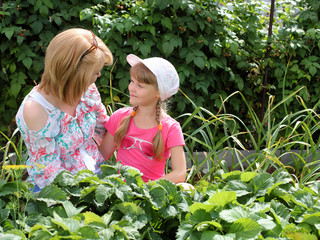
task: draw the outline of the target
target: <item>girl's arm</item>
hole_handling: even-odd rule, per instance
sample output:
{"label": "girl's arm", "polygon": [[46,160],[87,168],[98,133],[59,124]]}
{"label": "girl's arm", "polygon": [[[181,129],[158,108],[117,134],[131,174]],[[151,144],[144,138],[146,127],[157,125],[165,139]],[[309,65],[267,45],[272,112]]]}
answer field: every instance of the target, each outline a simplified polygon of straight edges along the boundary
{"label": "girl's arm", "polygon": [[183,146],[176,146],[171,148],[170,147],[171,157],[171,161],[172,171],[161,178],[161,179],[165,179],[170,181],[174,183],[177,183],[184,182],[186,177],[186,163],[185,154],[183,150]]}
{"label": "girl's arm", "polygon": [[107,132],[100,145],[98,148],[105,160],[106,162],[109,159],[116,149],[116,144],[114,142],[114,138],[111,134],[110,132]]}

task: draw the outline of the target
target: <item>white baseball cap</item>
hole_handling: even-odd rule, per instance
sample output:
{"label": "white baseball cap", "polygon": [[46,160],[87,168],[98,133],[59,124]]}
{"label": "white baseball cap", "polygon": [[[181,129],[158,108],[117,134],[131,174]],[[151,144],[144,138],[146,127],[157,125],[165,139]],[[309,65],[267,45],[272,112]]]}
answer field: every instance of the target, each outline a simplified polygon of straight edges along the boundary
{"label": "white baseball cap", "polygon": [[140,62],[144,64],[156,77],[161,100],[163,101],[167,99],[173,95],[176,94],[179,88],[179,77],[177,72],[174,66],[168,61],[162,58],[158,57],[154,57],[150,58],[142,59],[133,54],[129,54],[127,57],[127,62],[132,66]]}

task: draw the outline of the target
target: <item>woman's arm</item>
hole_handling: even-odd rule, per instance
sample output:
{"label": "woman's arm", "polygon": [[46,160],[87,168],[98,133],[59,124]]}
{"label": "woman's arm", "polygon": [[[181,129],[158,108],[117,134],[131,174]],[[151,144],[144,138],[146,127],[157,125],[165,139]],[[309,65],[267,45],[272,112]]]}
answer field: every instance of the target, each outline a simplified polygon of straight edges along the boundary
{"label": "woman's arm", "polygon": [[184,182],[186,177],[186,163],[185,154],[183,150],[183,146],[177,146],[170,148],[171,156],[171,163],[172,171],[161,178],[159,179],[166,179],[174,183],[177,183]]}
{"label": "woman's arm", "polygon": [[[28,171],[30,177],[33,182],[38,185],[39,188],[42,188],[51,183],[58,174],[64,169],[61,167],[60,152],[58,148],[52,132],[46,128],[49,116],[46,110],[37,102],[30,100],[25,103],[23,110],[23,118],[26,125],[22,124],[17,125],[23,128],[21,132],[24,138],[26,145],[28,149],[29,157],[28,163],[31,167]],[[21,119],[17,119],[21,123]]]}
{"label": "woman's arm", "polygon": [[109,159],[116,149],[116,144],[114,142],[114,138],[111,134],[110,132],[107,132],[99,147],[98,148],[105,160],[106,162]]}

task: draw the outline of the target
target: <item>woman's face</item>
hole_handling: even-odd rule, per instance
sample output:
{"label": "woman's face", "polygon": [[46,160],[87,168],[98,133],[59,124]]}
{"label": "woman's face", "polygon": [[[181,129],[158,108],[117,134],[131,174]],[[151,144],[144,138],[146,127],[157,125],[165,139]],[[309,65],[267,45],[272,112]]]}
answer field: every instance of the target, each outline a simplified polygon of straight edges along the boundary
{"label": "woman's face", "polygon": [[101,76],[101,71],[103,67],[104,66],[96,66],[95,65],[94,70],[92,74],[92,77],[90,83],[90,84],[95,83],[97,79]]}

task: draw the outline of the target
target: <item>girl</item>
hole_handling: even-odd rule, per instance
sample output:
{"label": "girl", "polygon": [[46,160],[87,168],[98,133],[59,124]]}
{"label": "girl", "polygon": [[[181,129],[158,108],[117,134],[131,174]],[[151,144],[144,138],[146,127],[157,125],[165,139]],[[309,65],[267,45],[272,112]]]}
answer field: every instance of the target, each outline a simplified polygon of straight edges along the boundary
{"label": "girl", "polygon": [[59,172],[66,170],[74,174],[83,169],[89,169],[98,173],[100,164],[104,163],[104,159],[98,150],[97,144],[101,142],[105,134],[104,124],[108,118],[105,108],[101,101],[99,93],[94,83],[100,76],[100,72],[104,65],[111,65],[113,61],[113,55],[102,40],[86,29],[73,28],[62,32],[51,41],[46,51],[44,72],[40,84],[34,87],[21,104],[16,116],[16,121],[26,144],[29,157],[27,161],[29,177],[29,181],[35,185],[34,192],[38,191],[52,182]]}
{"label": "girl", "polygon": [[[142,174],[142,178],[146,183],[150,180],[162,179],[166,179],[175,183],[184,182],[186,175],[186,162],[183,149],[184,141],[182,131],[179,123],[166,114],[162,106],[164,101],[177,92],[179,87],[179,77],[173,65],[165,59],[155,57],[142,60],[133,54],[127,55],[127,60],[131,67],[130,71],[131,81],[128,88],[130,93],[130,104],[134,107],[129,107],[120,109],[115,112],[106,123],[105,126],[108,131],[100,146],[100,151],[107,161],[117,148],[117,161],[119,161],[124,165],[128,165],[136,168],[140,170]],[[171,161],[172,171],[166,175],[164,173],[166,161],[171,155]]]}

